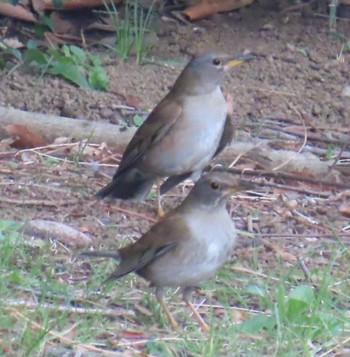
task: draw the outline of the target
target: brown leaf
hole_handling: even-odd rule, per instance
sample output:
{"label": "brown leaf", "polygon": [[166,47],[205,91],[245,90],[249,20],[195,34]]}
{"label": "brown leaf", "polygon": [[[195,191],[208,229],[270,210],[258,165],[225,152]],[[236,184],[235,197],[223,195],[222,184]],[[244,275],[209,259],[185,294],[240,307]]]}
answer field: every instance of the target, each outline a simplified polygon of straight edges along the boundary
{"label": "brown leaf", "polygon": [[143,331],[128,330],[124,329],[126,330],[122,330],[122,334],[124,338],[131,339],[146,339],[147,337],[146,333]]}
{"label": "brown leaf", "polygon": [[201,0],[196,4],[185,9],[182,14],[189,20],[192,21],[204,18],[212,15],[216,13],[234,10],[242,7],[250,5],[254,0]]}
{"label": "brown leaf", "polygon": [[275,244],[264,242],[265,247],[273,251],[274,252],[287,262],[293,264],[291,263],[295,263],[297,261],[297,257],[293,254],[285,250],[284,247],[278,246],[278,245],[274,243]]}
{"label": "brown leaf", "polygon": [[234,323],[241,323],[246,320],[247,320],[248,316],[248,313],[245,311],[233,309],[232,311],[231,309],[231,316]]}
{"label": "brown leaf", "polygon": [[140,108],[140,99],[138,97],[131,95],[125,95],[125,100],[127,104],[127,105],[131,106],[135,108]]}
{"label": "brown leaf", "polygon": [[339,212],[344,215],[349,216],[350,216],[350,202],[346,202],[348,201],[344,202],[339,206]]}
{"label": "brown leaf", "polygon": [[37,22],[36,18],[27,6],[19,4],[17,5],[8,4],[3,2],[0,2],[0,14],[20,19],[21,20],[32,22]]}
{"label": "brown leaf", "polygon": [[47,145],[47,143],[43,137],[37,133],[33,132],[23,125],[19,124],[10,124],[5,127],[6,132],[10,135],[14,136],[16,140],[10,146],[21,149],[28,148],[38,147]]}

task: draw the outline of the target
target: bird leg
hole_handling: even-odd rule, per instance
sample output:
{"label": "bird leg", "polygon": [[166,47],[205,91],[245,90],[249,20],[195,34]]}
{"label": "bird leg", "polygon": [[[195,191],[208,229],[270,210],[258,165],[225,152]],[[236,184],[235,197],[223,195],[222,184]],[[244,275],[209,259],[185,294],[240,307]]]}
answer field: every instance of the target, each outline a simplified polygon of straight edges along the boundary
{"label": "bird leg", "polygon": [[193,315],[197,320],[201,328],[204,332],[208,332],[209,331],[209,327],[202,318],[198,312],[195,308],[190,300],[191,300],[191,296],[193,288],[192,287],[188,287],[184,289],[183,294],[183,300],[189,308],[193,314]]}
{"label": "bird leg", "polygon": [[156,182],[157,188],[157,212],[159,217],[163,217],[165,214],[165,213],[162,207],[161,198],[160,188],[161,186],[159,177]]}
{"label": "bird leg", "polygon": [[157,300],[163,309],[167,318],[168,321],[172,328],[172,329],[176,330],[178,329],[178,325],[177,323],[172,316],[167,306],[164,301],[163,296],[163,288],[157,286],[155,294],[157,299]]}

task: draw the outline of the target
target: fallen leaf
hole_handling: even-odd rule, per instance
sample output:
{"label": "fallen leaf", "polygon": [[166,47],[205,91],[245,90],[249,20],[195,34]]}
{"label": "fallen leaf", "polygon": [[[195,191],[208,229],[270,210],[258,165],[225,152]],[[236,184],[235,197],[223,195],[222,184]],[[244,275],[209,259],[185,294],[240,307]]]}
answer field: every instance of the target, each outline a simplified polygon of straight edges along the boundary
{"label": "fallen leaf", "polygon": [[20,41],[19,41],[17,37],[11,37],[13,38],[8,38],[3,40],[4,43],[9,46],[16,49],[20,49],[26,47],[24,43]]}
{"label": "fallen leaf", "polygon": [[0,2],[0,14],[4,15],[5,16],[13,17],[22,20],[32,22],[37,22],[36,18],[35,17],[28,7],[20,4],[16,5],[9,4],[2,2]]}
{"label": "fallen leaf", "polygon": [[138,97],[131,95],[125,95],[125,100],[127,104],[128,105],[135,108],[139,108],[140,106],[140,99]]}
{"label": "fallen leaf", "polygon": [[272,251],[279,255],[280,257],[289,263],[294,263],[297,261],[297,257],[293,254],[289,252],[288,252],[281,247],[274,243],[275,244],[265,242],[264,245]]}
{"label": "fallen leaf", "polygon": [[16,140],[12,144],[11,146],[17,148],[21,149],[38,147],[47,145],[47,143],[43,137],[37,133],[30,130],[25,126],[20,124],[10,124],[5,127],[6,132],[10,135],[14,136]]}
{"label": "fallen leaf", "polygon": [[350,202],[346,201],[347,202],[343,202],[339,207],[339,209],[338,209],[341,214],[348,216],[350,216]]}
{"label": "fallen leaf", "polygon": [[246,320],[247,320],[248,316],[248,313],[245,311],[233,309],[232,311],[231,309],[231,317],[234,323],[241,323]]}

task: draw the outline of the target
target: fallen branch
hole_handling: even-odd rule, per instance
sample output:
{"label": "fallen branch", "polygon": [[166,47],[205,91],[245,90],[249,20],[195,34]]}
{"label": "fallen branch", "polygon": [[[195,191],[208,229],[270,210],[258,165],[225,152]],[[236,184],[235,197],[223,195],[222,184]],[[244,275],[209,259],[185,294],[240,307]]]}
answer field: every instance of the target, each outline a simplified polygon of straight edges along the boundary
{"label": "fallen branch", "polygon": [[[214,171],[230,172],[228,173],[236,174],[244,176],[253,176],[267,178],[283,179],[295,181],[299,181],[313,184],[318,185],[322,185],[332,187],[339,189],[350,189],[350,184],[339,183],[332,181],[318,179],[314,179],[309,177],[300,176],[284,172],[280,172],[261,170],[246,169],[226,168],[216,167]],[[257,185],[266,186],[270,184],[265,182],[263,183],[257,183]]]}
{"label": "fallen branch", "polygon": [[[105,142],[112,147],[124,148],[128,143],[135,132],[135,128],[130,128],[125,131],[125,127],[108,123],[104,121],[94,121],[83,119],[75,119],[46,114],[35,113],[23,111],[11,108],[0,107],[0,125],[3,129],[6,125],[15,124],[21,124],[43,136],[48,142],[52,142],[58,137],[66,137],[70,138],[74,141],[78,141],[87,139],[91,142],[98,143]],[[0,132],[0,138],[7,138],[8,136],[2,129]]]}
{"label": "fallen branch", "polygon": [[63,223],[54,221],[37,219],[26,222],[24,226],[23,231],[25,235],[37,238],[48,239],[54,239],[63,244],[69,247],[76,248],[83,248],[87,247],[91,245],[91,238],[78,230]]}
{"label": "fallen branch", "polygon": [[43,206],[54,207],[72,205],[76,204],[79,202],[76,200],[70,200],[54,201],[42,199],[17,199],[2,197],[0,197],[0,203],[4,203],[13,204],[19,206]]}
{"label": "fallen branch", "polygon": [[72,313],[81,314],[95,314],[104,315],[110,317],[124,317],[126,316],[135,317],[135,312],[132,310],[128,310],[120,308],[112,307],[114,308],[96,308],[78,307],[67,305],[58,305],[49,303],[29,301],[23,299],[9,300],[2,300],[2,306],[6,308],[7,307],[19,307],[24,308],[31,310],[36,310],[40,308],[51,310],[58,312]]}

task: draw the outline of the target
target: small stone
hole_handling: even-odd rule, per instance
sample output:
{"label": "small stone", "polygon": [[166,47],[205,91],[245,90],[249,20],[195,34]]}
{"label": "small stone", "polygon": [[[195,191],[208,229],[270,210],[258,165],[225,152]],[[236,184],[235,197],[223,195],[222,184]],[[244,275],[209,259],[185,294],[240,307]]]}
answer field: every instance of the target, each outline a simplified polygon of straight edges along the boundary
{"label": "small stone", "polygon": [[342,96],[346,97],[350,97],[350,85],[345,85],[342,91]]}
{"label": "small stone", "polygon": [[100,110],[100,114],[102,118],[108,119],[114,116],[115,115],[114,111],[108,108],[104,108]]}
{"label": "small stone", "polygon": [[316,116],[320,115],[322,111],[322,109],[320,105],[318,104],[314,104],[312,108],[312,114]]}
{"label": "small stone", "polygon": [[267,23],[263,25],[260,29],[262,31],[271,31],[275,29],[275,26],[271,23]]}
{"label": "small stone", "polygon": [[287,49],[293,52],[297,51],[296,50],[296,48],[294,44],[288,43],[287,42],[286,47]]}

